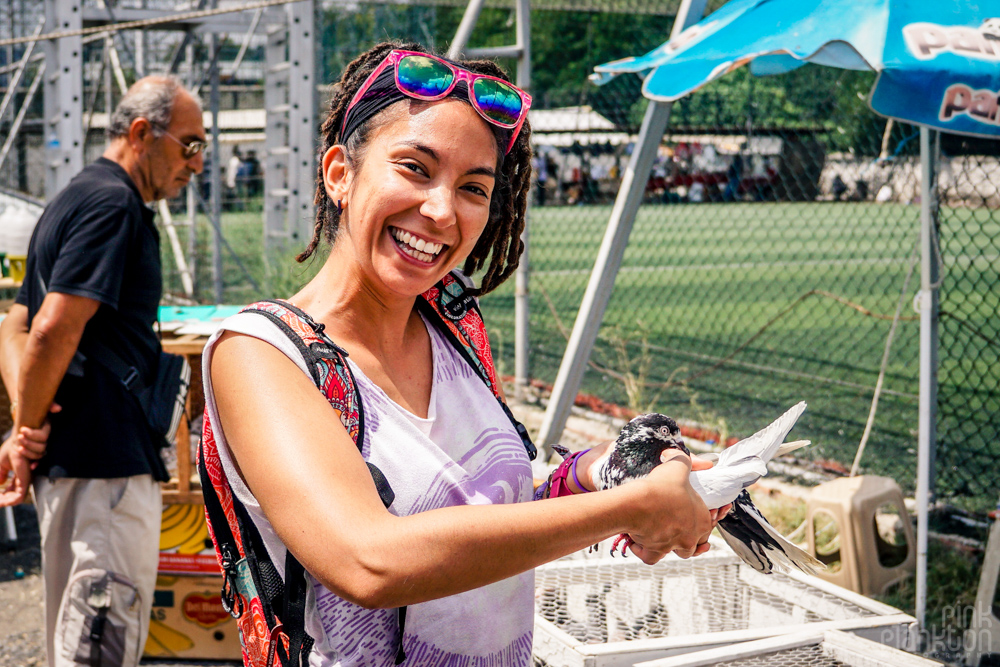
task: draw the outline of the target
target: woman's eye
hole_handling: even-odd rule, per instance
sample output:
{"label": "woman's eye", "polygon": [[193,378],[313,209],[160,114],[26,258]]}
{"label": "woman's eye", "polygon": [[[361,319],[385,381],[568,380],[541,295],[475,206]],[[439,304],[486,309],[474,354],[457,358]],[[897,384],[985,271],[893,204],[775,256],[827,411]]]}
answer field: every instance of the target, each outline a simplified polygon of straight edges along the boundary
{"label": "woman's eye", "polygon": [[477,185],[468,185],[465,186],[467,190],[485,198],[489,198],[488,192],[483,188]]}
{"label": "woman's eye", "polygon": [[423,175],[427,175],[426,171],[420,164],[409,162],[404,162],[400,164],[405,168],[416,173]]}

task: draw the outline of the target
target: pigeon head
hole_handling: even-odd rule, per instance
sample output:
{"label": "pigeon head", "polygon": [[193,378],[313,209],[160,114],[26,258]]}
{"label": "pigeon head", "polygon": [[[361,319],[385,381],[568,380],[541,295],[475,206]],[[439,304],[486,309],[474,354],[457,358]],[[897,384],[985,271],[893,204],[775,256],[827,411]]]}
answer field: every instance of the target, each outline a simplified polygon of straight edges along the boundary
{"label": "pigeon head", "polygon": [[627,450],[643,451],[647,450],[655,452],[658,461],[661,451],[669,448],[678,449],[685,453],[690,454],[681,437],[679,428],[674,420],[668,416],[656,413],[651,413],[638,416],[629,421],[621,430],[616,442],[616,449],[620,451]]}
{"label": "pigeon head", "polygon": [[621,430],[602,473],[605,487],[616,486],[626,480],[647,475],[659,463],[662,452],[667,449],[677,449],[690,456],[690,452],[684,443],[677,425],[673,419],[661,414],[653,413],[638,416],[627,423]]}

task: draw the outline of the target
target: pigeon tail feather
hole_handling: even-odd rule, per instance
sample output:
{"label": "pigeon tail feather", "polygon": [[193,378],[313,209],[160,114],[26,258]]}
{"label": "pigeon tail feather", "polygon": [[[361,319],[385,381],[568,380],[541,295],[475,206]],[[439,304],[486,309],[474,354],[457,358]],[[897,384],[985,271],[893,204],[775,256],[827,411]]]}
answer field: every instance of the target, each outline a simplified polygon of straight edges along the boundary
{"label": "pigeon tail feather", "polygon": [[808,574],[815,574],[826,568],[821,562],[792,543],[775,530],[753,504],[748,492],[743,491],[734,503],[733,510],[719,522],[718,526],[723,537],[729,546],[748,564],[756,570],[769,575],[774,569],[787,570],[794,567]]}
{"label": "pigeon tail feather", "polygon": [[776,452],[773,458],[785,456],[792,452],[796,451],[801,448],[803,448],[812,444],[810,440],[798,440],[791,442],[787,442],[781,445]]}

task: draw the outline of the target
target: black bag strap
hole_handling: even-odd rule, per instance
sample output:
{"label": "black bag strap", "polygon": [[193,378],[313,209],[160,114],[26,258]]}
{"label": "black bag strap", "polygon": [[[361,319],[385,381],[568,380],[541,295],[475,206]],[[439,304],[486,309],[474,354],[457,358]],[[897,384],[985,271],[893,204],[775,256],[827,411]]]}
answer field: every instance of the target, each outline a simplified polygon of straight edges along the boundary
{"label": "black bag strap", "polygon": [[99,667],[103,664],[102,655],[102,646],[109,607],[100,607],[97,612],[92,621],[89,634],[90,644],[90,664],[94,667]]}
{"label": "black bag strap", "polygon": [[298,667],[301,656],[308,655],[312,645],[312,638],[308,638],[307,647],[307,636],[304,630],[307,587],[307,582],[304,568],[291,552],[286,550],[285,571],[285,604],[282,618],[286,628],[289,628],[288,635],[288,659],[287,664]]}
{"label": "black bag strap", "polygon": [[109,371],[120,380],[125,389],[135,396],[145,408],[146,398],[145,391],[150,386],[142,381],[141,375],[136,367],[129,364],[110,348],[104,344],[81,343],[80,349],[86,357],[95,361]]}
{"label": "black bag strap", "polygon": [[[206,510],[220,554],[223,573],[223,587],[221,591],[221,600],[224,610],[238,619],[244,611],[242,599],[237,595],[235,586],[239,556],[238,548],[216,490],[209,476],[205,462],[204,440],[199,445],[198,467]],[[233,496],[234,505],[240,502]]]}
{"label": "black bag strap", "polygon": [[[490,381],[484,374],[483,366],[470,356],[469,348],[457,339],[456,335],[443,319],[441,314],[427,299],[417,298],[417,306],[421,314],[425,316],[457,351],[466,362],[489,387]],[[466,317],[468,312],[474,312],[482,319],[481,311],[462,280],[456,278],[456,283],[462,287],[462,293],[458,296],[446,301],[447,292],[441,291],[441,307],[453,314],[459,319]],[[498,395],[494,396],[521,439],[530,461],[537,457],[537,450],[525,426],[517,420],[503,399]]]}
{"label": "black bag strap", "polygon": [[[307,583],[304,566],[286,549],[284,588],[284,606],[282,618],[289,641],[287,665],[298,665],[301,656],[308,655],[314,640],[304,632]],[[318,365],[329,360],[341,363],[350,375],[350,369],[346,361],[347,351],[336,344],[324,332],[324,325],[315,321],[306,313],[288,302],[280,300],[265,300],[288,310],[307,323],[324,343],[307,345],[297,333],[278,315],[262,309],[248,308],[241,311],[263,315],[290,339],[301,354],[316,387],[322,391],[322,382]],[[366,462],[380,498],[387,509],[394,500],[394,493],[383,472],[376,465]],[[405,606],[398,609],[399,625],[399,640],[396,656],[396,665],[401,664],[405,659],[403,640],[406,611]],[[363,443],[363,415],[362,402],[358,400],[359,421],[361,425],[355,445],[362,451]],[[356,383],[351,373],[351,389],[357,393]]]}

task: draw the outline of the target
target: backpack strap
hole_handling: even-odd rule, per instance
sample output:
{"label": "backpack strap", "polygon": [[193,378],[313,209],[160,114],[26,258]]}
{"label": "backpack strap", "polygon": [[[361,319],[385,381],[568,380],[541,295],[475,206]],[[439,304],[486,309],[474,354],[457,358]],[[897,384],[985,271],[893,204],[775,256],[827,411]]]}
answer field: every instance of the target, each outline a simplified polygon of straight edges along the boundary
{"label": "backpack strap", "polygon": [[537,450],[524,426],[515,418],[503,398],[496,375],[486,327],[474,295],[454,272],[446,275],[440,282],[417,299],[417,306],[420,312],[441,331],[444,336],[489,387],[509,420],[519,435],[530,460],[534,460],[537,455]]}
{"label": "backpack strap", "polygon": [[[348,353],[329,338],[324,332],[324,325],[313,320],[307,313],[287,302],[279,300],[265,300],[251,305],[241,311],[263,315],[278,327],[295,345],[302,357],[314,383],[327,399],[361,452],[364,444],[364,416],[361,398],[355,379],[346,360]],[[288,639],[288,656],[285,664],[298,665],[300,656],[308,655],[314,641],[304,631],[307,580],[304,568],[290,551],[286,551],[285,575],[282,617],[285,632]],[[394,500],[394,494],[386,477],[378,467],[366,461],[380,498],[387,509]],[[405,619],[405,606],[399,609],[399,643],[397,647],[396,665],[404,661],[403,634]]]}
{"label": "backpack strap", "polygon": [[[362,403],[355,379],[346,360],[348,353],[329,338],[324,332],[324,324],[315,322],[307,313],[287,302],[278,300],[265,300],[251,305],[241,311],[254,313],[265,316],[281,330],[296,345],[306,364],[315,385],[327,398],[359,450],[363,452],[364,440],[364,415]],[[382,502],[387,509],[394,501],[394,494],[384,474],[373,464],[367,463]]]}
{"label": "backpack strap", "polygon": [[[213,434],[206,419],[205,435],[199,448],[198,467],[203,489],[208,528],[216,549],[223,575],[222,605],[238,622],[241,630],[244,661],[248,666],[272,665],[274,656],[278,655],[281,664],[290,665],[288,636],[282,637],[275,631],[284,628],[279,619],[285,619],[282,596],[287,594],[280,576],[268,556],[262,539],[244,506],[235,496],[222,468]],[[312,639],[303,634],[301,646],[308,652],[312,646]],[[303,576],[302,586],[304,591],[305,581]],[[260,632],[266,627],[267,634]]]}

